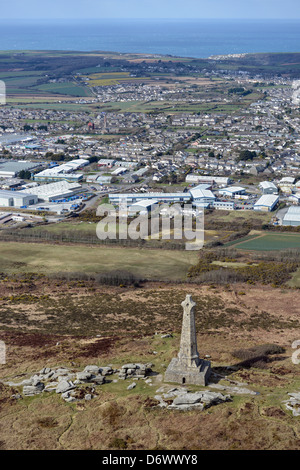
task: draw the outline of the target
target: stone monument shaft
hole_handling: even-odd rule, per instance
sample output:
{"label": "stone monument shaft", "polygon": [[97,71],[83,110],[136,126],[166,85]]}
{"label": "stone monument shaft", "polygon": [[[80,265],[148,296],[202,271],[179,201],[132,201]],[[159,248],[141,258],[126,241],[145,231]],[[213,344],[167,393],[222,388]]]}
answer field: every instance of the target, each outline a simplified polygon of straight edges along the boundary
{"label": "stone monument shaft", "polygon": [[197,367],[199,364],[199,356],[197,348],[197,343],[195,321],[195,315],[194,311],[196,304],[192,299],[191,295],[187,295],[185,300],[181,304],[183,308],[183,316],[181,336],[180,349],[178,356],[179,360],[188,367]]}
{"label": "stone monument shaft", "polygon": [[188,384],[206,385],[211,372],[210,362],[202,359],[200,359],[197,348],[197,342],[194,311],[196,304],[192,299],[191,295],[187,295],[185,299],[181,304],[183,308],[183,315],[181,335],[180,346],[179,352],[177,358],[172,359],[165,373],[165,381],[174,382],[184,384]]}

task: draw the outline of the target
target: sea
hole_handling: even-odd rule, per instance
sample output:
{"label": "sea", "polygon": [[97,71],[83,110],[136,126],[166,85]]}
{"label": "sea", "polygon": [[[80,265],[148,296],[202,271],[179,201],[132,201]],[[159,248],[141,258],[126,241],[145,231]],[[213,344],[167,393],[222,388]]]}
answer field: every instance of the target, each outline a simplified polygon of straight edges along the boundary
{"label": "sea", "polygon": [[172,19],[121,19],[67,20],[8,20],[0,19],[0,50],[54,50],[77,51],[108,51],[112,52],[154,54],[184,57],[205,58],[215,55],[222,55],[244,53],[281,52],[300,52],[300,20],[246,20]]}

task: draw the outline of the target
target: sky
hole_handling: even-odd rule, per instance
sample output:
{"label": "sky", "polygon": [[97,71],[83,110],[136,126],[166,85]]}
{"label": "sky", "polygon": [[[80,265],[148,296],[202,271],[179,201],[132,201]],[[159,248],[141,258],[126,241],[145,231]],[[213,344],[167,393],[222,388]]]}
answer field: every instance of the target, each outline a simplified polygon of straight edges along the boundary
{"label": "sky", "polygon": [[294,0],[49,0],[15,0],[11,2],[0,0],[0,18],[5,19],[78,19],[131,18],[210,18],[223,19],[227,18],[262,19],[300,19],[300,0]]}

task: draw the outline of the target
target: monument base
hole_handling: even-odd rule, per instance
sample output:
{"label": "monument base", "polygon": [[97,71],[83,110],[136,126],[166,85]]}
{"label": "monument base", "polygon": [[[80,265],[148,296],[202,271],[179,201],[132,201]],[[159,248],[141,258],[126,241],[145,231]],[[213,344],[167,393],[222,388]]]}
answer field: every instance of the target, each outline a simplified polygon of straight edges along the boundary
{"label": "monument base", "polygon": [[191,367],[184,367],[181,363],[178,358],[173,358],[170,363],[166,371],[164,378],[165,382],[173,382],[183,384],[193,384],[197,385],[206,386],[211,372],[211,365],[210,361],[200,360],[199,366]]}

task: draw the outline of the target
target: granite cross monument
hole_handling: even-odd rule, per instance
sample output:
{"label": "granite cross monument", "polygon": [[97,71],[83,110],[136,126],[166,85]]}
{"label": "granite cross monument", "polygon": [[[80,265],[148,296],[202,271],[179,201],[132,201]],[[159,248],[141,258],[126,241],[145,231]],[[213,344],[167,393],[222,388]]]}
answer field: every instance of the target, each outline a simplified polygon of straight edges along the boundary
{"label": "granite cross monument", "polygon": [[165,381],[170,382],[203,385],[207,385],[207,381],[209,377],[211,370],[209,361],[200,358],[197,348],[197,343],[194,311],[196,304],[192,299],[191,295],[186,295],[185,299],[181,304],[183,308],[183,316],[181,336],[180,349],[177,358],[172,359],[165,373]]}

